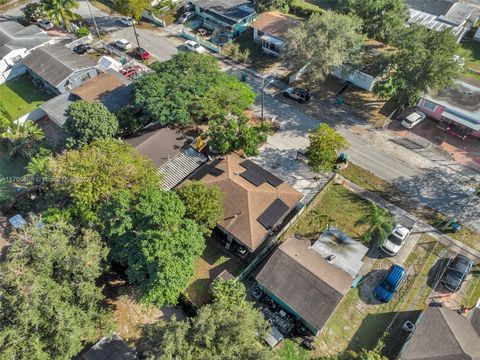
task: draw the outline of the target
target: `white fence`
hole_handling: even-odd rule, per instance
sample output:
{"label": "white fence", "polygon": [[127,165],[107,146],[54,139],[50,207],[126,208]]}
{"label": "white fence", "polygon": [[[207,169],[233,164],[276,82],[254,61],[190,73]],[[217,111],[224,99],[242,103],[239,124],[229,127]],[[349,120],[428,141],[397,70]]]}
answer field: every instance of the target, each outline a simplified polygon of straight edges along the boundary
{"label": "white fence", "polygon": [[88,34],[88,35],[78,39],[76,39],[73,41],[65,45],[67,47],[71,49],[73,49],[75,46],[87,44],[91,43],[93,40],[93,38],[91,34]]}
{"label": "white fence", "polygon": [[16,120],[17,122],[22,124],[26,122],[27,121],[36,121],[47,115],[47,114],[43,109],[39,108],[37,108],[31,112],[25,115],[24,115]]}

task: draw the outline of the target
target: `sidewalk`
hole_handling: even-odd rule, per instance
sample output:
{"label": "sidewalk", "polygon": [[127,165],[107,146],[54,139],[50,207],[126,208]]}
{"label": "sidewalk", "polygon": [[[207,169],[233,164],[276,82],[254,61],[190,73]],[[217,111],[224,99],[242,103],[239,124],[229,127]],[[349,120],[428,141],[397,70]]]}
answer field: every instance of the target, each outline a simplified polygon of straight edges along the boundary
{"label": "sidewalk", "polygon": [[416,229],[415,233],[426,233],[448,247],[454,247],[458,248],[458,252],[465,253],[473,257],[478,261],[480,261],[480,251],[475,250],[453,238],[440,232],[440,231],[413,215],[400,208],[377,195],[365,189],[350,181],[342,176],[337,174],[336,176],[344,185],[348,189],[353,192],[390,211],[394,216],[397,219],[405,215],[416,221]]}

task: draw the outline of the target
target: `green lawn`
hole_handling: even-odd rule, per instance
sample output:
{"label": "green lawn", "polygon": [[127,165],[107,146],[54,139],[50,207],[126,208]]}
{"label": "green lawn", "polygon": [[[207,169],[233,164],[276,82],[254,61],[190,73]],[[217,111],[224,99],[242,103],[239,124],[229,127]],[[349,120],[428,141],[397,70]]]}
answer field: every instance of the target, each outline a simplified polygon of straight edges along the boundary
{"label": "green lawn", "polygon": [[[368,190],[376,193],[380,196],[405,210],[410,212],[430,225],[436,227],[449,220],[447,216],[431,208],[422,208],[412,207],[404,200],[409,198],[397,190],[388,182],[380,178],[369,171],[362,168],[354,164],[350,163],[347,169],[339,171],[341,175],[353,182]],[[478,240],[480,235],[476,232],[467,227],[462,225],[460,230],[456,233],[444,231],[447,235],[471,247],[476,250],[480,251],[480,243]]]}
{"label": "green lawn", "polygon": [[357,225],[356,223],[369,209],[369,201],[364,199],[340,185],[332,185],[324,193],[319,195],[309,210],[302,216],[289,233],[299,233],[307,237],[315,237],[325,229],[326,225],[330,224],[340,229],[353,238],[362,238],[368,228],[366,225]]}
{"label": "green lawn", "polygon": [[[465,40],[460,43],[460,49],[458,54],[465,59],[465,64],[464,75],[468,77],[473,77],[480,81],[480,43],[476,41],[472,40]],[[468,70],[470,69],[475,71]]]}
{"label": "green lawn", "polygon": [[30,77],[26,75],[24,75],[16,79],[9,81],[4,84],[0,85],[0,101],[11,119],[15,119],[24,115],[36,109],[41,104],[52,98],[52,95],[46,93],[38,90],[34,85]]}
{"label": "green lawn", "polygon": [[475,306],[477,302],[480,298],[480,268],[478,265],[473,267],[472,272],[473,274],[474,272],[473,278],[463,300],[463,305],[468,308],[471,307]]}
{"label": "green lawn", "polygon": [[224,270],[226,270],[235,276],[238,276],[244,268],[242,263],[237,259],[227,256],[225,252],[221,249],[222,244],[217,244],[214,239],[206,239],[206,247],[202,256],[197,259],[195,274],[190,285],[186,290],[185,294],[198,308],[211,300],[210,285],[214,278],[220,274]]}

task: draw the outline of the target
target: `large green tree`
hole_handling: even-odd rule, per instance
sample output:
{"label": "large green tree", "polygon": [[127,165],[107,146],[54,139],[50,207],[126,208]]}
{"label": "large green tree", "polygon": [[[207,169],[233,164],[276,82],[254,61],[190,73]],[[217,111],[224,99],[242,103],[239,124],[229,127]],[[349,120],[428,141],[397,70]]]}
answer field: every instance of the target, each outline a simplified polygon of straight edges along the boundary
{"label": "large green tree", "polygon": [[35,23],[40,19],[42,18],[44,14],[43,5],[42,3],[36,2],[26,4],[22,9],[22,13],[23,11],[25,21],[31,23]]}
{"label": "large green tree", "polygon": [[177,193],[184,204],[186,208],[186,216],[196,222],[200,227],[203,233],[209,235],[218,222],[220,222],[223,218],[223,205],[222,200],[223,194],[218,187],[209,187],[202,183],[195,180],[184,185],[177,189]]}
{"label": "large green tree", "polygon": [[[212,304],[208,304],[202,307],[195,318],[182,321],[172,320],[168,322],[159,322],[147,328],[145,336],[146,344],[146,355],[149,360],[164,359],[174,359],[191,360],[198,359],[213,360],[217,359],[228,360],[250,360],[273,359],[273,355],[267,348],[262,345],[263,337],[268,329],[268,325],[260,311],[254,307],[253,303],[245,300],[245,289],[242,283],[233,279],[227,287],[217,283],[214,287],[215,300]],[[238,295],[243,293],[243,297]]]}
{"label": "large green tree", "polygon": [[378,242],[384,241],[387,237],[393,230],[394,226],[394,222],[392,217],[390,213],[385,209],[380,207],[373,203],[370,203],[369,211],[364,214],[357,222],[357,224],[362,225],[367,225],[368,228],[364,236],[364,241],[369,243],[372,239]]}
{"label": "large green tree", "polygon": [[266,141],[271,127],[268,123],[264,122],[259,125],[250,125],[247,118],[243,115],[239,116],[227,116],[224,118],[211,121],[206,135],[210,146],[221,154],[226,154],[233,151],[239,150],[243,150],[247,156],[253,156],[259,154],[258,146]]}
{"label": "large green tree", "polygon": [[26,226],[19,232],[14,232],[11,239],[12,245],[4,262],[0,263],[0,341],[0,359],[48,359],[69,360],[82,350],[85,343],[97,339],[102,326],[106,324],[106,310],[100,305],[104,298],[101,290],[95,283],[102,271],[102,261],[106,258],[107,250],[102,243],[98,234],[89,230],[83,231],[62,223],[40,227],[35,224]]}
{"label": "large green tree", "polygon": [[73,12],[73,10],[78,8],[79,6],[76,0],[42,0],[41,3],[43,6],[43,12],[45,16],[52,20],[55,25],[58,26],[62,23],[69,32],[71,27],[70,25],[72,21],[79,18],[79,15]]}
{"label": "large green tree", "polygon": [[359,67],[362,61],[364,37],[361,33],[362,22],[358,17],[336,13],[332,11],[326,11],[319,15],[313,15],[299,26],[287,32],[285,45],[283,49],[283,58],[287,65],[295,71],[303,69],[303,78],[308,82],[314,83],[323,81],[325,77],[341,65],[345,71],[350,71]]}
{"label": "large green tree", "polygon": [[339,134],[327,124],[323,123],[316,129],[310,131],[309,136],[310,143],[308,147],[306,153],[309,165],[315,172],[319,172],[323,170],[332,170],[337,158],[339,151],[348,147],[348,143],[344,137]]}
{"label": "large green tree", "polygon": [[135,194],[127,190],[118,191],[112,197],[98,212],[104,226],[103,233],[111,250],[110,255],[112,260],[125,266],[127,275],[130,282],[137,284],[142,293],[142,300],[146,303],[152,303],[160,306],[164,304],[176,304],[180,293],[186,289],[193,274],[195,261],[202,253],[205,245],[203,235],[198,225],[192,220],[185,217],[185,207],[176,192],[160,190],[158,186],[147,186]]}
{"label": "large green tree", "polygon": [[461,74],[461,65],[455,57],[459,46],[450,30],[438,31],[430,31],[420,25],[412,25],[399,33],[393,40],[393,44],[398,50],[381,56],[377,59],[377,66],[383,71],[383,78],[374,86],[374,91],[381,96],[388,97],[393,95],[393,99],[402,105],[416,105],[419,98],[423,93],[440,90],[452,84]]}
{"label": "large green tree", "polygon": [[51,175],[51,187],[57,198],[64,200],[63,205],[72,206],[79,215],[87,220],[95,219],[95,212],[101,204],[107,201],[113,193],[119,190],[127,189],[134,194],[146,186],[159,186],[160,179],[153,163],[139,154],[132,146],[120,141],[112,139],[108,140],[98,140],[78,150],[70,150],[51,159],[49,163],[49,171]]}
{"label": "large green tree", "polygon": [[368,35],[368,37],[383,41],[387,39],[398,32],[403,30],[407,17],[407,10],[403,0],[345,0],[346,6],[348,13],[355,15],[363,20],[363,24],[362,28],[364,33]]}
{"label": "large green tree", "polygon": [[178,54],[168,61],[157,63],[153,66],[155,72],[141,77],[134,83],[135,97],[135,102],[138,107],[143,109],[153,119],[162,125],[169,124],[187,125],[196,122],[201,122],[220,117],[229,112],[238,113],[252,104],[255,98],[254,94],[248,86],[237,79],[221,71],[218,64],[218,60],[210,56],[201,55],[192,52]]}
{"label": "large green tree", "polygon": [[67,119],[64,127],[67,134],[67,147],[72,148],[80,148],[98,139],[107,139],[112,138],[118,133],[118,122],[116,117],[102,104],[98,102],[77,101],[70,105],[67,110]]}

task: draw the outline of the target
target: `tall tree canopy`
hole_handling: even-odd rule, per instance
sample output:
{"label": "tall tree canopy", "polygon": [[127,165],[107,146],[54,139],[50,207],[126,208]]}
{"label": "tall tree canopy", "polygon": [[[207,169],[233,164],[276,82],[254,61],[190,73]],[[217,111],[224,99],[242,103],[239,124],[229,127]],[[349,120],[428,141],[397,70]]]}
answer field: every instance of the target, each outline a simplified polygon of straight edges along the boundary
{"label": "tall tree canopy", "polygon": [[0,358],[5,359],[62,359],[69,360],[83,349],[84,342],[95,340],[106,319],[106,311],[100,306],[103,299],[102,290],[94,283],[101,274],[101,264],[107,255],[107,250],[102,243],[98,234],[92,231],[79,231],[72,226],[59,223],[54,225],[45,225],[41,229],[34,225],[29,225],[19,232],[12,234],[12,245],[4,262],[0,263],[0,340]]}
{"label": "tall tree canopy", "polygon": [[362,28],[364,33],[368,35],[368,37],[383,41],[396,34],[404,28],[407,17],[407,10],[403,0],[345,0],[346,6],[348,13],[355,15],[363,20],[363,24]]}
{"label": "tall tree canopy", "polygon": [[218,187],[208,187],[203,182],[193,181],[184,185],[177,189],[177,193],[184,204],[186,208],[186,216],[196,222],[200,227],[201,231],[205,234],[209,235],[218,222],[220,222],[223,218],[223,205],[222,200],[223,194]]}
{"label": "tall tree canopy", "polygon": [[127,189],[134,194],[146,186],[158,186],[161,181],[152,162],[141,156],[131,145],[117,140],[109,140],[98,140],[78,150],[71,150],[50,160],[49,167],[52,181],[51,185],[54,192],[59,198],[64,199],[83,217],[88,218],[95,216],[94,211],[112,195],[116,190]]}
{"label": "tall tree canopy", "polygon": [[155,64],[154,68],[155,72],[141,77],[134,83],[135,97],[135,102],[137,106],[144,109],[151,118],[163,125],[170,123],[185,125],[217,118],[229,112],[237,113],[245,109],[253,103],[255,96],[247,84],[241,82],[237,79],[221,71],[218,64],[218,60],[213,57],[190,53],[178,53],[170,60]]}
{"label": "tall tree canopy", "polygon": [[102,104],[98,102],[91,103],[86,101],[77,101],[70,105],[67,111],[67,119],[64,127],[67,134],[67,147],[74,148],[79,148],[92,142],[98,139],[107,139],[112,138],[118,133],[118,122],[116,117]]}
{"label": "tall tree canopy", "polygon": [[383,79],[376,84],[374,91],[379,95],[386,98],[392,97],[402,105],[415,105],[422,93],[440,90],[452,84],[461,74],[461,66],[455,58],[458,47],[456,40],[450,30],[438,31],[430,31],[420,25],[412,25],[404,30],[393,39],[393,44],[398,50],[388,54],[384,54],[378,58],[378,66],[384,73]]}
{"label": "tall tree canopy", "polygon": [[238,116],[228,116],[224,118],[211,121],[209,124],[209,128],[206,134],[210,146],[221,154],[226,154],[233,151],[239,150],[243,150],[247,156],[257,155],[259,151],[258,146],[266,141],[271,127],[268,123],[264,122],[259,125],[250,125],[247,118],[243,115]]}
{"label": "tall tree canopy", "polygon": [[79,18],[78,14],[74,13],[73,9],[77,9],[79,6],[76,0],[42,0],[41,2],[43,6],[43,13],[57,26],[63,24],[68,32],[70,29],[70,25],[71,21]]}
{"label": "tall tree canopy", "polygon": [[323,123],[316,129],[310,131],[309,136],[310,143],[307,149],[306,155],[307,155],[309,165],[314,171],[319,172],[323,170],[332,170],[338,155],[339,151],[348,147],[348,143],[344,137],[339,134],[327,124]]}
{"label": "tall tree canopy", "polygon": [[287,65],[295,71],[305,68],[304,75],[305,80],[315,83],[323,81],[327,75],[340,66],[345,67],[345,71],[355,69],[361,65],[363,52],[364,37],[361,33],[362,22],[358,17],[336,13],[331,11],[326,11],[319,15],[313,15],[306,21],[302,25],[288,31],[285,37],[286,41],[283,51],[283,58]]}
{"label": "tall tree canopy", "polygon": [[[192,360],[199,359],[212,360],[216,359],[229,360],[236,360],[240,359],[251,360],[273,359],[273,355],[267,348],[262,345],[263,337],[267,330],[268,325],[260,311],[253,307],[253,303],[245,300],[245,288],[241,282],[234,280],[226,286],[217,283],[214,289],[214,293],[219,294],[212,304],[205,305],[200,309],[196,318],[179,321],[174,319],[168,322],[162,321],[151,326],[146,331],[146,357],[151,360],[162,359],[173,359]],[[239,296],[238,293],[243,293],[243,297]]]}
{"label": "tall tree canopy", "polygon": [[164,304],[176,304],[180,293],[186,289],[193,274],[195,261],[202,253],[205,245],[203,235],[198,225],[193,221],[185,217],[186,209],[176,192],[160,190],[158,186],[147,186],[135,194],[127,190],[122,190],[115,193],[109,202],[100,209],[99,215],[104,225],[103,233],[111,249],[110,255],[112,260],[127,267],[127,275],[130,282],[137,284],[142,293],[142,300],[147,303],[152,303],[160,306]]}

